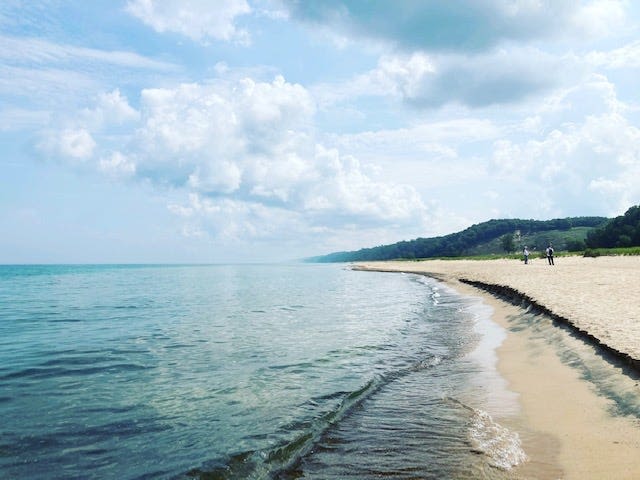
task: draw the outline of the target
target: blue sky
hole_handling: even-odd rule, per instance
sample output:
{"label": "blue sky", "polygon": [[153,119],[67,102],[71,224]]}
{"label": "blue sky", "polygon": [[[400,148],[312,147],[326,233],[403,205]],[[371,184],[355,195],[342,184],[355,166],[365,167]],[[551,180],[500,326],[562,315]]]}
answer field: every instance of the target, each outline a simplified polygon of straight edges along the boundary
{"label": "blue sky", "polygon": [[0,263],[192,262],[279,261],[451,233],[492,218],[550,218],[597,215],[616,216],[640,201],[640,12],[637,2],[618,0],[487,0],[421,1],[169,0],[32,1],[2,0],[0,12]]}

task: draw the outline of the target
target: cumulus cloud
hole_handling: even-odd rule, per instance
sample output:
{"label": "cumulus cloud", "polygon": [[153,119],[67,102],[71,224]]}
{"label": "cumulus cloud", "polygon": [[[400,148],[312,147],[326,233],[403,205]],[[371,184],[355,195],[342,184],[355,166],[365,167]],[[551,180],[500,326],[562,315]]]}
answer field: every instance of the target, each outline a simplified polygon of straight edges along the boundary
{"label": "cumulus cloud", "polygon": [[99,160],[98,167],[100,171],[111,177],[119,178],[132,176],[135,172],[136,168],[135,163],[120,152],[113,152],[111,155],[104,157]]}
{"label": "cumulus cloud", "polygon": [[126,11],[138,18],[158,32],[175,32],[199,42],[205,42],[209,40],[235,41],[241,43],[248,43],[249,38],[248,31],[237,28],[235,21],[237,17],[251,13],[251,9],[246,0],[217,0],[213,2],[208,0],[132,0],[127,4]]}
{"label": "cumulus cloud", "polygon": [[337,223],[368,225],[421,223],[427,211],[415,188],[385,181],[376,176],[376,171],[354,157],[324,146],[316,136],[313,119],[316,109],[314,99],[303,86],[287,82],[279,76],[269,83],[248,78],[237,80],[217,79],[205,84],[182,84],[172,88],[142,90],[139,110],[134,109],[118,90],[98,96],[95,107],[85,109],[76,121],[77,128],[49,134],[48,151],[94,161],[97,170],[113,178],[130,177],[192,193],[187,204],[172,204],[170,210],[188,220],[189,232],[206,232],[228,238],[234,235],[253,235],[260,237],[282,222],[273,220],[284,216],[289,227],[299,230]]}
{"label": "cumulus cloud", "polygon": [[130,106],[127,99],[117,89],[110,92],[104,92],[99,94],[97,99],[96,106],[92,109],[86,109],[82,112],[87,121],[96,128],[100,128],[106,125],[120,125],[139,120],[139,112]]}
{"label": "cumulus cloud", "polygon": [[495,141],[491,161],[493,171],[507,181],[519,183],[522,179],[543,187],[550,202],[559,207],[565,204],[582,204],[584,211],[604,211],[608,214],[619,214],[621,209],[640,199],[640,188],[631,179],[637,178],[640,167],[640,130],[625,115],[624,105],[617,99],[613,85],[600,75],[594,75],[581,84],[565,91],[552,104],[554,108],[543,107],[540,112],[545,124],[553,127],[521,142],[511,139],[503,139]]}
{"label": "cumulus cloud", "polygon": [[596,67],[602,67],[611,69],[624,68],[636,68],[640,67],[640,41],[636,41],[624,46],[608,51],[593,51],[587,54],[585,58],[586,62]]}
{"label": "cumulus cloud", "polygon": [[519,102],[533,95],[543,93],[561,84],[566,77],[577,75],[581,70],[573,58],[558,58],[532,48],[509,48],[471,56],[459,55],[430,55],[420,52],[415,52],[409,55],[399,54],[382,56],[376,68],[342,83],[318,85],[314,89],[323,107],[339,102],[349,100],[356,96],[395,96],[412,106],[435,108],[451,103],[458,103],[472,108]]}
{"label": "cumulus cloud", "polygon": [[633,65],[637,60],[637,45],[633,44],[613,52],[593,52],[581,58],[582,53],[559,54],[545,49],[551,42],[564,38],[577,38],[583,41],[592,41],[619,29],[624,24],[627,5],[624,1],[595,0],[591,1],[565,0],[553,2],[492,0],[450,2],[430,1],[416,2],[410,1],[362,3],[357,1],[335,0],[320,2],[302,2],[284,0],[292,18],[358,39],[386,41],[387,47],[376,68],[337,84],[315,86],[323,107],[350,100],[357,96],[396,96],[414,107],[434,109],[450,104],[457,104],[472,108],[519,103],[577,81],[595,65],[615,68],[622,64]]}
{"label": "cumulus cloud", "polygon": [[595,36],[605,36],[612,32],[616,31],[624,25],[626,18],[626,9],[628,2],[612,0],[595,0],[588,2],[581,2],[569,17],[569,22],[570,30],[580,33],[588,37]]}
{"label": "cumulus cloud", "polygon": [[42,138],[37,147],[46,155],[60,158],[64,161],[75,162],[88,160],[93,154],[96,147],[96,143],[89,131],[83,128],[65,129],[61,131],[48,131],[43,134]]}
{"label": "cumulus cloud", "polygon": [[615,0],[582,2],[578,0],[560,0],[552,2],[499,0],[469,0],[450,2],[435,0],[414,1],[410,0],[363,2],[356,0],[329,0],[321,2],[304,2],[293,0],[283,0],[292,18],[331,29],[341,33],[362,38],[383,40],[401,49],[446,52],[476,52],[489,50],[505,42],[520,42],[571,34],[582,36],[604,34],[624,22],[624,2]]}
{"label": "cumulus cloud", "polygon": [[130,106],[127,99],[117,89],[110,92],[104,92],[96,96],[94,108],[84,108],[67,118],[58,114],[51,123],[59,123],[59,129],[49,128],[42,131],[36,149],[48,157],[60,159],[65,162],[91,164],[93,159],[98,170],[111,176],[119,177],[132,175],[135,171],[135,163],[117,150],[134,133],[126,128],[136,128],[140,118],[139,112]]}
{"label": "cumulus cloud", "polygon": [[205,197],[197,193],[190,193],[184,203],[173,203],[169,205],[169,210],[185,220],[183,234],[187,236],[213,238],[224,243],[234,243],[246,241],[253,243],[261,241],[269,242],[278,239],[285,241],[281,233],[288,232],[287,237],[299,235],[308,236],[309,225],[304,222],[300,213],[292,210],[265,205],[258,202],[237,200],[232,198],[213,198]]}
{"label": "cumulus cloud", "polygon": [[311,183],[301,194],[302,204],[307,212],[318,215],[327,215],[378,222],[404,222],[419,218],[425,209],[419,196],[413,188],[408,186],[391,184],[381,181],[376,181],[364,172],[359,161],[351,156],[342,157],[337,150],[324,148],[319,145],[316,150],[315,159],[318,181]]}
{"label": "cumulus cloud", "polygon": [[506,133],[504,129],[491,120],[475,118],[456,119],[426,122],[405,128],[379,130],[331,136],[332,142],[342,150],[364,158],[375,158],[379,156],[398,159],[408,156],[426,161],[429,157],[441,160],[451,160],[458,157],[457,147],[462,144],[471,143],[478,145],[482,142],[493,141],[501,137]]}
{"label": "cumulus cloud", "polygon": [[[616,215],[640,200],[640,187],[636,181],[640,168],[640,132],[634,119],[635,111],[618,98],[615,87],[605,76],[594,73],[575,85],[555,91],[542,102],[532,102],[515,116],[512,111],[491,120],[482,117],[470,118],[466,115],[453,119],[420,123],[409,127],[331,136],[331,141],[344,152],[375,160],[382,167],[386,179],[400,181],[403,175],[394,173],[412,171],[412,185],[420,190],[422,197],[429,202],[445,198],[450,211],[465,211],[467,223],[505,216],[543,218],[587,214]],[[430,222],[434,221],[434,208],[429,206]]]}
{"label": "cumulus cloud", "polygon": [[303,87],[285,82],[282,77],[277,77],[272,83],[258,82],[246,78],[236,82],[219,81],[208,85],[185,84],[172,89],[146,89],[141,94],[142,123],[136,134],[137,148],[140,152],[140,168],[151,176],[157,175],[169,183],[183,185],[188,182],[205,193],[214,194],[231,193],[239,189],[241,177],[255,186],[261,186],[266,193],[272,180],[293,175],[294,182],[300,174],[295,167],[310,140],[306,136],[305,130],[315,109],[313,100]]}

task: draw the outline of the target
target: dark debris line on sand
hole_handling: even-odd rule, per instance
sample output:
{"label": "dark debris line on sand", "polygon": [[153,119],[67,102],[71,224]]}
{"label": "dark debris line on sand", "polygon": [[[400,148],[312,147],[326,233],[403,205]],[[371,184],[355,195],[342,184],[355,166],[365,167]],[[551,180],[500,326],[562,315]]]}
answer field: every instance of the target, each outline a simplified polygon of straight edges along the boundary
{"label": "dark debris line on sand", "polygon": [[527,295],[507,286],[487,283],[463,278],[458,278],[460,282],[467,284],[488,292],[514,305],[530,309],[532,312],[543,314],[551,318],[554,324],[564,327],[573,335],[589,344],[594,346],[609,360],[632,369],[636,374],[640,374],[640,360],[635,358],[604,343],[599,339],[585,330],[578,327],[569,319],[555,313],[543,305],[534,300]]}

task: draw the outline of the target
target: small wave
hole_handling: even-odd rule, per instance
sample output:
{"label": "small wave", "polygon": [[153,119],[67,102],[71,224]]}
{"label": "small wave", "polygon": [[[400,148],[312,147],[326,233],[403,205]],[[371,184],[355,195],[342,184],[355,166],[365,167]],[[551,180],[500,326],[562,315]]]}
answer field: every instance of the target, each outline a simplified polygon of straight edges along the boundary
{"label": "small wave", "polygon": [[286,471],[311,450],[328,428],[341,420],[352,409],[380,388],[383,383],[383,378],[377,378],[368,382],[356,391],[346,392],[338,392],[332,397],[341,397],[342,400],[337,407],[310,422],[288,426],[287,430],[296,429],[300,430],[297,436],[286,442],[266,450],[248,451],[229,456],[224,463],[220,462],[210,463],[202,468],[193,469],[186,473],[184,478],[211,479],[247,479],[272,478],[278,472]]}
{"label": "small wave", "polygon": [[163,348],[168,349],[173,349],[192,348],[196,346],[197,345],[192,344],[182,343],[175,343],[167,345]]}
{"label": "small wave", "polygon": [[[310,421],[300,421],[285,426],[283,430],[289,432],[297,432],[288,442],[284,442],[268,449],[240,452],[216,461],[207,462],[200,468],[196,468],[186,472],[182,478],[194,478],[202,480],[217,479],[252,479],[275,478],[279,472],[286,472],[295,467],[297,462],[315,448],[328,429],[342,421],[351,411],[386,385],[417,370],[433,368],[442,363],[444,357],[435,355],[422,360],[411,367],[382,375],[377,375],[355,391],[337,391],[310,399],[309,403],[314,406],[322,405],[329,401],[335,401],[334,407]],[[290,368],[290,364],[278,368]]]}
{"label": "small wave", "polygon": [[280,310],[287,311],[297,311],[306,307],[303,305],[295,304],[297,305],[282,306],[281,305]]}
{"label": "small wave", "polygon": [[441,364],[444,359],[445,358],[438,355],[433,356],[428,358],[420,361],[415,365],[414,370],[422,370],[432,368]]}
{"label": "small wave", "polygon": [[88,376],[100,373],[115,373],[125,371],[135,371],[148,369],[152,367],[137,364],[125,363],[120,364],[112,364],[104,366],[100,366],[79,368],[55,367],[43,367],[41,366],[26,368],[22,370],[9,373],[0,376],[0,380],[33,379],[42,379],[69,376]]}
{"label": "small wave", "polygon": [[495,422],[487,412],[480,410],[475,410],[475,414],[472,421],[469,435],[474,448],[489,457],[489,462],[492,466],[505,470],[509,470],[517,465],[519,465],[527,460],[527,455],[522,448],[520,437],[517,433],[510,430]]}
{"label": "small wave", "polygon": [[523,463],[527,460],[527,456],[522,447],[520,438],[517,432],[513,432],[494,421],[490,415],[485,411],[473,409],[474,413],[469,434],[473,449],[487,456],[490,464],[494,467],[504,470],[509,470],[514,467]]}
{"label": "small wave", "polygon": [[303,373],[309,369],[314,368],[314,363],[310,362],[299,362],[301,363],[289,364],[280,364],[272,365],[265,367],[268,370],[288,370],[294,373]]}
{"label": "small wave", "polygon": [[494,421],[490,414],[485,411],[471,407],[451,397],[446,397],[445,400],[454,403],[471,412],[471,417],[469,431],[469,438],[473,451],[486,456],[490,466],[503,470],[509,470],[527,461],[528,457],[523,449],[519,435]]}

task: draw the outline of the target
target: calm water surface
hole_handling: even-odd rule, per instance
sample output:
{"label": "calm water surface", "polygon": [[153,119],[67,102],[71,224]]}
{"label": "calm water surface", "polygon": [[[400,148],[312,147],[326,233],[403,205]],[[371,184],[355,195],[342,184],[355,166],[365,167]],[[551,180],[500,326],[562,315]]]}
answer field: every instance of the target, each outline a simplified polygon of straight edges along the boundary
{"label": "calm water surface", "polygon": [[422,276],[351,271],[340,265],[289,265],[145,266],[2,266],[0,274],[0,477],[38,479],[245,478],[314,479],[369,478],[508,478],[510,468],[524,460],[517,436],[500,427],[485,413],[482,384],[489,368],[477,354],[482,338],[478,327],[490,314],[477,301],[463,297]]}

